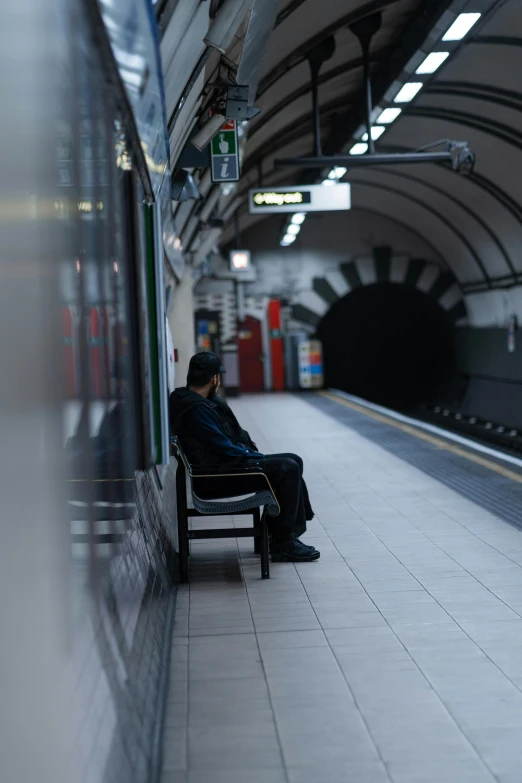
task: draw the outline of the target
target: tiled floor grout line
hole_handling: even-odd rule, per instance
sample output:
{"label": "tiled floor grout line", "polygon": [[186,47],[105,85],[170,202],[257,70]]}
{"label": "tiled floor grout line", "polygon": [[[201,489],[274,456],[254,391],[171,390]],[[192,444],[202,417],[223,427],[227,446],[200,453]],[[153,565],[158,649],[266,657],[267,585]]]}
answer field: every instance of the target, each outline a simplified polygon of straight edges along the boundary
{"label": "tiled floor grout line", "polygon": [[[505,678],[522,694],[522,686],[513,681],[511,677],[503,671],[499,664],[497,664],[477,641],[471,637],[464,627],[440,604],[436,597],[432,595],[429,588],[425,587],[419,582],[423,590],[429,594],[433,599],[467,637],[486,657]],[[401,512],[399,512],[403,518],[416,529],[428,540],[461,568],[472,578],[507,608],[515,613],[522,620],[522,616],[518,612],[497,596],[472,573],[464,566],[455,559],[434,541],[425,533],[412,522],[405,517]],[[414,574],[409,570],[408,566],[403,563],[398,556],[393,553],[387,546],[385,542],[379,539],[385,548],[389,551],[392,556],[396,558],[412,577],[418,581]],[[450,517],[457,524],[464,528],[458,521]],[[512,620],[507,620],[503,622],[512,622]],[[499,551],[492,547],[490,547],[495,551]],[[510,558],[506,558],[513,562]],[[481,539],[477,536],[480,541]]]}
{"label": "tiled floor grout line", "polygon": [[[424,586],[410,570],[407,565],[400,560],[399,556],[395,554],[371,527],[363,520],[362,520],[372,533],[386,549],[401,565],[410,575],[414,579],[418,582],[422,590],[428,593],[439,606],[466,636],[487,658],[495,667],[518,691],[522,693],[522,686],[517,685],[489,655],[476,640],[471,637],[465,629],[460,624],[439,602],[436,597],[431,594],[429,589]],[[380,497],[409,524],[418,531],[431,543],[457,565],[461,568],[471,577],[475,580],[485,589],[505,606],[516,614],[522,619],[521,615],[507,603],[497,596],[472,573],[464,566],[460,563],[450,554],[443,549],[437,542],[432,540],[424,531],[404,516],[404,514],[390,503],[377,490],[373,491]],[[468,533],[476,538],[494,551],[501,555],[520,568],[522,574],[522,567],[506,555],[498,550],[482,539],[475,533],[469,530],[457,520],[448,514],[444,514],[456,524]],[[412,492],[422,500],[430,505],[440,513],[440,509],[429,500],[427,500],[420,495],[416,489]],[[347,505],[356,513],[358,512],[347,501]],[[349,425],[342,421],[344,426],[351,429]],[[416,469],[424,473],[420,467]],[[398,459],[404,462],[399,456]],[[328,537],[333,541],[327,532]],[[373,601],[367,592],[368,597]],[[364,585],[361,584],[364,590]],[[340,556],[342,557],[341,553],[339,552]],[[354,574],[357,579],[359,578]]]}
{"label": "tiled floor grout line", "polygon": [[190,697],[191,693],[190,686],[190,665],[191,643],[190,629],[191,611],[191,603],[192,597],[191,593],[190,570],[189,571],[188,598],[187,607],[188,617],[187,640],[187,646],[188,650],[187,655],[187,695],[186,718],[186,761],[187,781],[188,781],[190,770],[190,739],[189,741],[191,712],[190,707]]}
{"label": "tiled floor grout line", "polygon": [[[488,513],[480,523],[482,535],[495,539],[495,514],[488,508],[483,510],[479,503],[465,494],[460,496],[464,502],[460,506],[457,500],[453,501],[453,497],[459,494],[457,490],[438,479],[427,470],[417,466],[402,456],[398,456],[379,445],[379,442],[351,427],[349,423],[342,421],[338,421],[336,426],[340,423],[353,434],[352,443],[358,444],[362,441],[366,441],[371,448],[365,450],[361,447],[362,460],[363,467],[357,475],[357,479],[360,489],[354,487],[353,494],[358,496],[355,507],[350,502],[351,487],[342,497],[338,492],[344,492],[342,484],[341,471],[336,471],[338,479],[328,480],[328,467],[329,463],[328,442],[329,434],[325,433],[325,446],[317,450],[317,459],[305,457],[305,472],[307,464],[312,466],[310,473],[313,477],[310,486],[317,484],[319,495],[322,499],[319,513],[314,526],[310,531],[311,536],[317,535],[320,542],[325,544],[325,560],[328,554],[335,572],[333,590],[328,587],[329,583],[328,579],[323,579],[320,574],[317,580],[311,574],[317,574],[316,570],[308,569],[305,565],[297,566],[287,564],[288,568],[296,571],[299,582],[295,582],[292,576],[288,583],[288,590],[294,590],[298,593],[299,603],[303,608],[303,630],[316,622],[327,644],[319,646],[324,650],[328,649],[332,659],[332,664],[328,663],[328,670],[332,672],[340,670],[344,683],[356,709],[358,718],[364,724],[364,731],[362,725],[359,730],[362,739],[365,730],[374,749],[378,759],[382,769],[378,774],[387,775],[387,780],[394,783],[402,783],[406,777],[410,781],[410,776],[404,767],[396,753],[387,750],[395,737],[395,732],[388,733],[383,726],[382,720],[375,722],[374,709],[380,710],[378,693],[370,687],[365,679],[373,671],[375,675],[380,669],[380,661],[384,661],[386,666],[382,683],[388,695],[388,706],[384,706],[384,710],[388,709],[395,710],[394,704],[400,707],[401,692],[408,697],[409,682],[413,688],[412,697],[407,698],[403,716],[404,724],[397,736],[402,743],[406,742],[405,746],[406,760],[408,757],[409,749],[407,737],[409,724],[412,729],[415,725],[413,717],[416,707],[416,699],[424,693],[424,688],[421,684],[421,677],[427,686],[426,693],[432,693],[435,698],[429,697],[426,702],[426,707],[419,706],[424,727],[423,731],[429,731],[431,725],[430,721],[442,720],[441,729],[443,729],[443,739],[435,742],[433,747],[428,738],[426,747],[431,748],[429,758],[434,761],[438,760],[434,747],[462,748],[463,779],[467,781],[474,778],[468,776],[473,768],[473,764],[480,764],[480,768],[474,773],[483,781],[483,776],[490,775],[492,780],[507,782],[506,774],[503,770],[505,765],[515,777],[509,777],[509,781],[516,780],[516,754],[516,740],[512,737],[513,749],[509,743],[507,747],[508,757],[505,761],[499,753],[502,749],[501,736],[496,738],[491,747],[491,752],[488,753],[488,744],[483,738],[483,732],[495,725],[494,720],[495,712],[488,718],[486,713],[475,722],[473,713],[469,713],[469,707],[462,708],[469,698],[471,709],[480,709],[481,700],[486,704],[491,705],[488,710],[495,709],[493,700],[500,698],[500,694],[504,694],[503,699],[506,707],[499,707],[499,716],[502,721],[510,720],[513,714],[513,728],[522,725],[522,708],[519,702],[519,697],[522,690],[522,667],[520,667],[520,677],[517,671],[517,666],[503,656],[502,639],[508,639],[505,643],[508,651],[515,652],[514,644],[520,645],[516,623],[512,635],[510,631],[505,632],[502,628],[504,622],[509,629],[509,624],[522,618],[521,604],[516,597],[516,585],[508,585],[508,589],[503,593],[506,598],[500,597],[492,590],[501,588],[503,562],[502,558],[507,561],[505,567],[510,575],[516,580],[516,572],[511,566],[515,566],[522,571],[522,565],[478,534],[471,528],[466,527],[466,515],[472,514],[474,504],[483,513]],[[296,773],[294,765],[299,768],[299,764],[291,764],[287,765],[284,748],[290,753],[289,762],[292,757],[292,745],[287,747],[288,738],[285,739],[285,722],[284,713],[281,713],[283,723],[279,725],[275,707],[281,697],[276,687],[275,702],[270,684],[271,679],[266,667],[270,667],[270,660],[274,660],[273,667],[277,662],[277,652],[279,648],[286,650],[293,649],[297,651],[301,649],[300,645],[306,640],[306,649],[314,647],[313,638],[296,639],[294,647],[285,640],[278,634],[290,634],[300,630],[300,626],[294,629],[280,628],[284,623],[277,623],[274,618],[271,629],[272,607],[277,616],[277,591],[285,589],[285,579],[284,575],[280,586],[274,585],[275,593],[268,589],[254,592],[254,585],[258,584],[257,579],[254,583],[253,559],[247,552],[246,548],[241,549],[240,542],[237,538],[234,543],[238,553],[239,571],[242,580],[238,584],[248,600],[248,611],[245,605],[245,624],[249,616],[252,624],[252,631],[246,631],[230,632],[233,625],[231,620],[227,633],[218,635],[229,638],[254,633],[257,647],[251,646],[252,656],[258,655],[263,674],[263,679],[259,678],[259,688],[263,680],[267,689],[268,699],[265,703],[267,727],[271,726],[271,719],[277,738],[277,744],[273,744],[273,754],[278,746],[286,783],[290,783]],[[197,613],[210,611],[205,607],[206,589],[193,591],[190,585],[187,591],[188,595],[184,602],[184,608],[188,612],[187,647],[187,699],[185,721],[186,730],[185,749],[187,758],[185,771],[179,771],[180,779],[185,775],[189,779],[191,775],[200,774],[197,767],[191,769],[189,761],[189,728],[191,719],[190,712],[190,670],[191,650],[197,649],[191,643],[191,632],[190,627],[193,608],[193,598],[197,597]],[[296,428],[292,427],[290,418],[285,414],[281,414],[278,406],[277,413],[269,427],[270,432],[278,440],[272,441],[270,436],[268,441],[272,446],[274,442],[280,445],[282,437],[286,435],[290,443],[290,451],[294,450],[298,451],[301,440]],[[473,597],[475,586],[479,594],[488,605],[484,610],[489,612],[489,616],[495,618],[495,608],[501,620],[492,619],[498,629],[499,637],[487,634],[488,620],[473,619],[478,608]],[[478,678],[476,684],[473,675],[471,679],[466,676],[463,687],[455,682],[450,651],[454,649],[458,650],[458,664],[457,671],[466,672],[467,662],[477,661],[477,666],[473,671],[484,677],[483,683]],[[455,571],[455,578],[462,577],[466,590],[470,579],[470,592],[466,599],[457,606],[453,606],[451,575],[455,565],[461,573]],[[394,599],[383,598],[380,594],[389,592],[387,588],[388,580],[398,580],[389,588],[395,593],[395,587],[400,594],[404,583],[406,592],[413,592],[412,599],[405,604],[402,598]],[[422,511],[414,506],[418,499],[419,506],[424,506],[425,512],[431,518],[431,513],[428,509],[428,505],[432,508],[435,514],[434,519],[440,515],[443,527],[442,531],[438,531],[435,522],[432,526],[427,521],[426,526],[427,530],[423,529]],[[215,554],[208,561],[210,579],[209,584],[211,592],[213,584],[218,591],[221,577],[221,571],[217,570],[213,573],[216,562]],[[273,649],[268,658],[266,665],[263,655],[264,645],[261,638],[263,633],[277,633],[277,638],[267,640],[267,649]],[[328,520],[329,511],[330,494],[335,495],[335,500],[332,504],[333,519],[331,523],[331,531],[322,523],[322,519]],[[369,669],[365,669],[363,664],[357,662],[357,655],[363,653],[366,649],[371,657]],[[422,629],[427,624],[429,630],[434,631],[433,636],[425,636],[420,646],[416,642],[416,631],[422,634]],[[358,618],[351,617],[353,613],[362,613],[360,621],[363,625],[349,626],[345,631],[339,623],[343,623],[346,615],[346,624],[353,620],[357,622]],[[427,623],[422,623],[423,613],[421,607],[424,599],[431,608],[431,615],[426,614],[427,619],[432,617],[434,621]],[[437,504],[438,497],[435,493],[437,483],[448,493],[447,500],[441,495],[440,508]],[[375,622],[368,618],[369,630],[366,634],[360,630],[365,627],[364,612],[371,611],[371,617],[375,613]],[[355,637],[359,634],[364,637],[360,651],[357,645],[350,645],[351,633]],[[493,585],[492,589],[482,582],[480,578],[474,575],[472,571],[473,566],[482,571],[482,577]],[[380,639],[379,630],[381,621],[384,644],[373,646],[374,654],[371,653],[373,638]],[[416,480],[414,470],[430,479],[423,490],[421,479]],[[358,763],[364,764],[364,753],[357,753],[357,747],[354,745],[354,759],[358,759]],[[511,539],[507,535],[500,538],[500,545],[508,549]],[[263,610],[263,599],[265,595],[272,597],[269,603],[271,610]],[[444,658],[441,669],[437,662],[437,649],[442,651]],[[260,620],[263,631],[258,631],[255,618],[260,611],[261,618],[269,618]],[[460,653],[461,647],[454,648],[452,644],[453,636],[457,639],[461,639],[462,653]],[[312,765],[315,757],[308,754],[308,774],[312,773]],[[512,611],[511,619],[503,620],[502,615],[505,608]],[[217,615],[221,613],[224,617],[228,610],[218,602]],[[349,646],[352,651],[343,658],[343,641],[346,637],[344,644]],[[393,683],[395,672],[404,671],[404,676],[399,675],[400,683]],[[350,460],[345,460],[342,465],[348,476],[350,469]],[[451,775],[451,756],[448,757],[451,781],[457,780],[458,774],[454,779],[455,769]],[[203,634],[198,629],[202,621],[198,620],[194,630],[196,637]],[[343,595],[350,596],[348,608],[343,607]],[[386,528],[385,521],[388,513],[386,509],[390,509],[390,527]],[[211,624],[207,627],[217,630],[220,626],[211,618]],[[316,657],[308,656],[302,660],[323,660],[323,655]],[[310,622],[307,626],[308,606],[312,610],[314,621],[310,615]],[[409,475],[414,476],[412,481],[415,485],[412,490],[408,484]],[[379,520],[379,504],[383,504],[383,518]],[[347,707],[348,696],[341,696],[340,701],[341,706],[345,702]],[[393,484],[395,475],[397,476],[398,488],[395,494]],[[339,732],[344,730],[339,727],[337,734],[337,742],[342,741],[342,736]],[[470,554],[466,553],[467,535],[469,535]],[[411,468],[411,472],[399,470],[401,465]],[[347,535],[343,532],[345,527],[348,532],[352,525],[353,518],[353,526],[351,535]],[[451,610],[462,618],[459,622],[452,616]],[[302,600],[298,584],[306,597],[307,603]],[[511,676],[503,672],[502,665],[506,666],[507,670],[512,672]],[[473,698],[473,689],[478,685],[477,698]],[[458,561],[460,555],[467,562],[466,566]],[[430,557],[432,553],[435,560],[435,565],[430,565]],[[349,580],[342,576],[344,569],[350,576]],[[364,782],[361,776],[361,783],[372,783],[364,775]],[[339,642],[335,642],[335,630],[341,631],[337,638]],[[424,587],[422,579],[429,584],[431,579],[431,587]],[[418,584],[420,602],[415,597],[417,588]],[[509,599],[518,607],[518,610],[509,605]],[[329,628],[323,628],[323,623],[334,631],[333,636],[329,632]],[[495,589],[494,587],[497,574],[500,581]],[[494,598],[493,606],[489,608],[490,601],[489,596]],[[389,701],[391,694],[396,694],[394,702]],[[353,541],[355,552],[350,552],[350,545]],[[324,656],[325,666],[329,659],[325,651]],[[349,518],[343,517],[343,508],[345,508]],[[340,453],[338,444],[332,453]],[[444,720],[440,717],[436,718],[439,713],[447,716]],[[408,516],[408,512],[417,521],[412,521]],[[437,624],[441,624],[441,631],[436,630]],[[320,714],[321,705],[318,701],[317,708]],[[321,763],[328,766],[327,760],[323,759]],[[506,520],[501,517],[498,520],[505,524]],[[477,623],[479,627],[477,631],[472,630]],[[456,750],[455,759],[461,759]],[[249,650],[252,643],[245,642]],[[225,764],[218,768],[224,772]],[[375,634],[370,631],[375,624]],[[517,676],[520,680],[520,686],[516,683]],[[383,451],[383,459],[379,455],[379,451]],[[338,586],[334,585],[337,577],[339,582]],[[441,588],[437,599],[437,587]],[[479,641],[475,640],[471,634],[475,634]],[[314,669],[312,666],[311,675],[313,680]],[[391,461],[388,468],[386,457]],[[233,590],[231,595],[237,595],[237,591]],[[484,626],[484,631],[480,628],[481,621]],[[354,571],[347,558],[351,559]],[[431,783],[434,778],[432,774],[429,778]],[[474,566],[474,555],[478,565]],[[268,702],[270,706],[270,714],[267,710]],[[208,624],[204,624],[201,628],[206,629]],[[467,605],[470,595],[469,612]],[[323,415],[329,415],[321,411],[317,411]],[[444,636],[444,628],[449,629]],[[397,642],[397,652],[393,651]],[[472,651],[480,651],[480,656]],[[375,741],[372,731],[376,731]],[[455,544],[451,541],[454,534]],[[413,503],[409,507],[410,497]],[[515,541],[513,545],[516,550],[517,545]],[[429,770],[429,761],[425,770]],[[406,644],[412,649],[411,654]],[[426,492],[427,497],[423,496],[423,491]],[[438,533],[440,543],[436,540]],[[464,628],[470,626],[469,632]],[[414,749],[414,742],[412,742],[412,752]],[[521,602],[522,600],[522,583],[521,586]],[[303,404],[295,400],[295,404]],[[488,526],[488,518],[492,520]],[[323,562],[319,561],[319,569]],[[426,595],[425,600],[420,593]],[[442,609],[440,619],[438,613]],[[501,723],[506,726],[511,725],[507,723]],[[441,781],[445,774],[441,773]],[[252,418],[253,424],[258,423]],[[375,503],[371,502],[374,495]],[[419,552],[415,551],[418,544]],[[355,656],[352,663],[351,655]],[[472,646],[466,646],[470,641]],[[319,679],[314,685],[319,685]],[[440,704],[440,710],[435,704]],[[464,752],[464,747],[470,748]],[[336,768],[334,761],[332,769]],[[449,606],[446,610],[444,603]],[[471,616],[470,620],[463,619]],[[368,583],[368,590],[364,585]],[[499,662],[495,661],[495,654]],[[299,711],[297,705],[294,710]],[[318,605],[317,611],[314,602]],[[319,635],[316,640],[319,644]],[[377,528],[371,527],[373,523]],[[450,554],[453,546],[454,552]],[[321,547],[316,541],[316,546]],[[351,480],[346,484],[352,484]],[[383,606],[383,612],[379,607]],[[395,769],[397,762],[399,767]],[[377,766],[374,773],[377,774]],[[310,778],[306,777],[307,783]],[[285,426],[288,421],[289,426]],[[445,547],[451,551],[446,551]],[[237,626],[242,629],[242,625]],[[353,578],[353,587],[351,582]],[[490,650],[489,654],[486,649]]]}
{"label": "tiled floor grout line", "polygon": [[[453,623],[459,628],[472,643],[478,648],[500,673],[507,680],[520,692],[522,693],[522,687],[516,684],[489,655],[480,645],[477,641],[473,639],[461,625],[458,621],[453,618],[449,613],[429,591],[429,589],[424,587],[406,565],[400,561],[400,560],[379,536],[375,534],[379,540],[387,550],[402,566],[410,575],[414,579],[418,582],[422,590],[428,593],[433,599],[448,616]],[[444,707],[463,735],[474,749],[477,753],[478,756],[494,777],[495,777],[492,771],[482,757],[472,741],[460,726],[456,718],[452,713],[450,709],[443,699],[434,688],[425,673],[409,652],[395,632],[392,626],[390,626],[388,622],[375,603],[364,587],[364,585],[353,571],[352,572],[356,579],[360,582],[361,586],[372,601],[390,629],[398,640],[419,670],[422,675],[428,683],[430,687],[434,692],[438,699]],[[349,564],[347,563],[348,568],[350,568]],[[409,523],[416,527],[413,523]],[[461,567],[460,563],[456,563]]]}
{"label": "tiled floor grout line", "polygon": [[[422,669],[393,629],[379,609],[369,594],[361,581],[343,558],[348,569],[359,583],[366,594],[372,602],[376,609],[403,649],[428,685],[430,690],[435,696],[441,704],[451,719],[458,730],[474,750],[478,758],[490,773],[495,780],[493,773],[480,754],[478,750],[470,739],[465,733],[441,697],[437,692]],[[393,782],[389,769],[389,765],[385,762],[375,741],[369,725],[359,706],[359,704],[350,686],[345,673],[340,665],[338,657],[330,644],[330,640],[326,637],[329,646],[334,656],[345,681],[370,736],[378,754],[387,772],[389,779]],[[306,587],[299,574],[299,577],[307,594]],[[326,530],[325,531],[332,542],[335,543]],[[318,622],[321,625],[319,618],[317,617]],[[358,630],[354,627],[354,631]]]}
{"label": "tiled floor grout line", "polygon": [[249,593],[247,581],[244,577],[244,569],[238,540],[238,555],[241,566],[241,571],[243,575],[244,583],[248,602],[257,646],[258,653],[267,689],[269,701],[276,733],[282,765],[287,783],[290,783],[287,764],[286,763],[280,731],[276,717],[274,707],[272,696],[268,680],[264,661],[259,643],[258,633],[257,632],[251,603]]}
{"label": "tiled floor grout line", "polygon": [[[424,587],[414,574],[410,570],[379,536],[363,519],[363,523],[367,526],[385,548],[401,565],[410,575],[414,580],[418,582],[422,590],[429,594],[433,599],[448,616],[450,619],[465,635],[485,656],[501,674],[504,677],[520,692],[522,693],[522,688],[515,683],[487,653],[476,640],[474,640],[460,624],[457,620],[454,619],[451,615],[439,602],[436,597],[431,594],[428,588]],[[461,732],[466,738],[470,745],[475,751],[478,757],[494,778],[497,779],[493,772],[482,757],[478,749],[470,738],[459,724],[456,718],[452,713],[451,710],[442,697],[436,691],[425,673],[409,652],[388,622],[375,603],[364,587],[358,576],[353,572],[348,563],[346,563],[370,599],[374,604],[388,626],[405,650],[436,696]],[[429,537],[422,529],[418,528],[414,523],[407,519],[401,511],[389,504],[398,513],[402,516],[405,521],[417,530],[428,540],[461,568],[470,576],[474,579],[493,595],[495,595],[470,572],[450,555],[446,552],[433,541]],[[448,517],[468,532],[470,532],[456,520],[452,517]],[[512,611],[515,611],[504,602],[496,596],[494,597],[499,600],[508,608]],[[441,511],[429,501],[422,498],[423,501],[427,502],[439,511]],[[381,497],[383,496],[378,493],[375,493]],[[418,491],[413,490],[416,495]],[[334,544],[335,547],[335,542],[331,539]],[[496,551],[494,547],[490,547]],[[353,507],[349,506],[354,511]],[[340,556],[342,557],[341,553],[339,552]],[[481,540],[477,535],[476,537]],[[470,533],[472,535],[476,534]]]}
{"label": "tiled floor grout line", "polygon": [[[338,658],[327,637],[311,601],[311,605],[317,620],[328,644],[328,647],[334,658],[348,690],[352,698],[369,736],[377,754],[386,771],[389,780],[392,781],[388,768],[374,739],[368,723],[360,708],[359,703],[351,687],[341,666]],[[308,592],[305,585],[302,580],[298,570],[296,569],[303,588],[308,597]]]}

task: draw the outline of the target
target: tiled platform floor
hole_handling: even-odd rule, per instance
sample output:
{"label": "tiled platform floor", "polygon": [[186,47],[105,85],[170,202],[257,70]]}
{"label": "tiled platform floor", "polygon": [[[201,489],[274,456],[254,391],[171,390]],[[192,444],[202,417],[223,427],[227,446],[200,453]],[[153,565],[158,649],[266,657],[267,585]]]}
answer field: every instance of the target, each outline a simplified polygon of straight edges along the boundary
{"label": "tiled platform floor", "polygon": [[519,783],[522,779],[522,533],[308,404],[305,397],[269,396],[232,401],[234,409],[263,452],[294,451],[302,454],[316,516],[305,538],[322,550],[321,560],[310,564],[274,564],[270,581],[261,581],[258,559],[251,554],[251,540],[204,542],[194,544],[192,583],[179,589],[166,726],[163,783],[474,783]]}

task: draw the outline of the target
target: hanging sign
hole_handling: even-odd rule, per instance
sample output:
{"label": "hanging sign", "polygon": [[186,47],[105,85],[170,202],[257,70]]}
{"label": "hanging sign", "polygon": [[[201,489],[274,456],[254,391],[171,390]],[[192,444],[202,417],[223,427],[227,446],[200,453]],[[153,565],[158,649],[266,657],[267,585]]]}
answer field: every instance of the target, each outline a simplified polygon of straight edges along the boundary
{"label": "hanging sign", "polygon": [[237,124],[235,120],[229,120],[223,126],[213,139],[211,143],[211,175],[213,183],[222,182],[238,181],[240,177],[239,162],[239,151],[237,133]]}
{"label": "hanging sign", "polygon": [[272,214],[294,212],[328,211],[347,210],[351,209],[350,187],[349,183],[337,183],[329,186],[321,185],[307,185],[295,187],[263,189],[258,188],[249,190],[249,213],[254,214]]}
{"label": "hanging sign", "polygon": [[308,341],[300,341],[298,345],[299,377],[299,384],[301,388],[308,389],[316,389],[322,387],[323,381],[322,346],[318,340],[312,340]]}
{"label": "hanging sign", "polygon": [[235,272],[242,272],[250,270],[251,266],[251,255],[249,250],[234,250],[230,252],[230,271]]}

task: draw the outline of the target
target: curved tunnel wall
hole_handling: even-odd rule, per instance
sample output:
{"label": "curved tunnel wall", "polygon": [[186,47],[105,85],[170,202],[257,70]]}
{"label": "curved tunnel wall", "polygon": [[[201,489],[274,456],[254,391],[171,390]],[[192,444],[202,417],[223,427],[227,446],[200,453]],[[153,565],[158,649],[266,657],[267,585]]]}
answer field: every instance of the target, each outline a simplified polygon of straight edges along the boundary
{"label": "curved tunnel wall", "polygon": [[357,259],[353,261],[340,263],[336,270],[327,272],[324,276],[313,278],[310,285],[303,284],[292,300],[292,317],[294,322],[308,329],[315,329],[332,305],[351,291],[377,283],[395,283],[416,289],[428,295],[440,305],[454,323],[462,322],[468,317],[460,288],[452,273],[437,264],[421,259],[411,259],[405,256],[395,255],[389,246],[373,247],[372,257]]}

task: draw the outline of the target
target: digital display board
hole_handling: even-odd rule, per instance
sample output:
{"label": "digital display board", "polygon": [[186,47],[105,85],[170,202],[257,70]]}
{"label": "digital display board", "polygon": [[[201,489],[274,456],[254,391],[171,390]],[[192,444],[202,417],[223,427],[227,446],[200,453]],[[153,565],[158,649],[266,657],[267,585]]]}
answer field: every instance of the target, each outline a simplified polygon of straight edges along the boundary
{"label": "digital display board", "polygon": [[333,183],[329,186],[321,185],[308,185],[284,188],[256,188],[249,190],[249,213],[254,214],[272,214],[301,211],[303,212],[349,210],[351,206],[350,187],[348,183]]}

